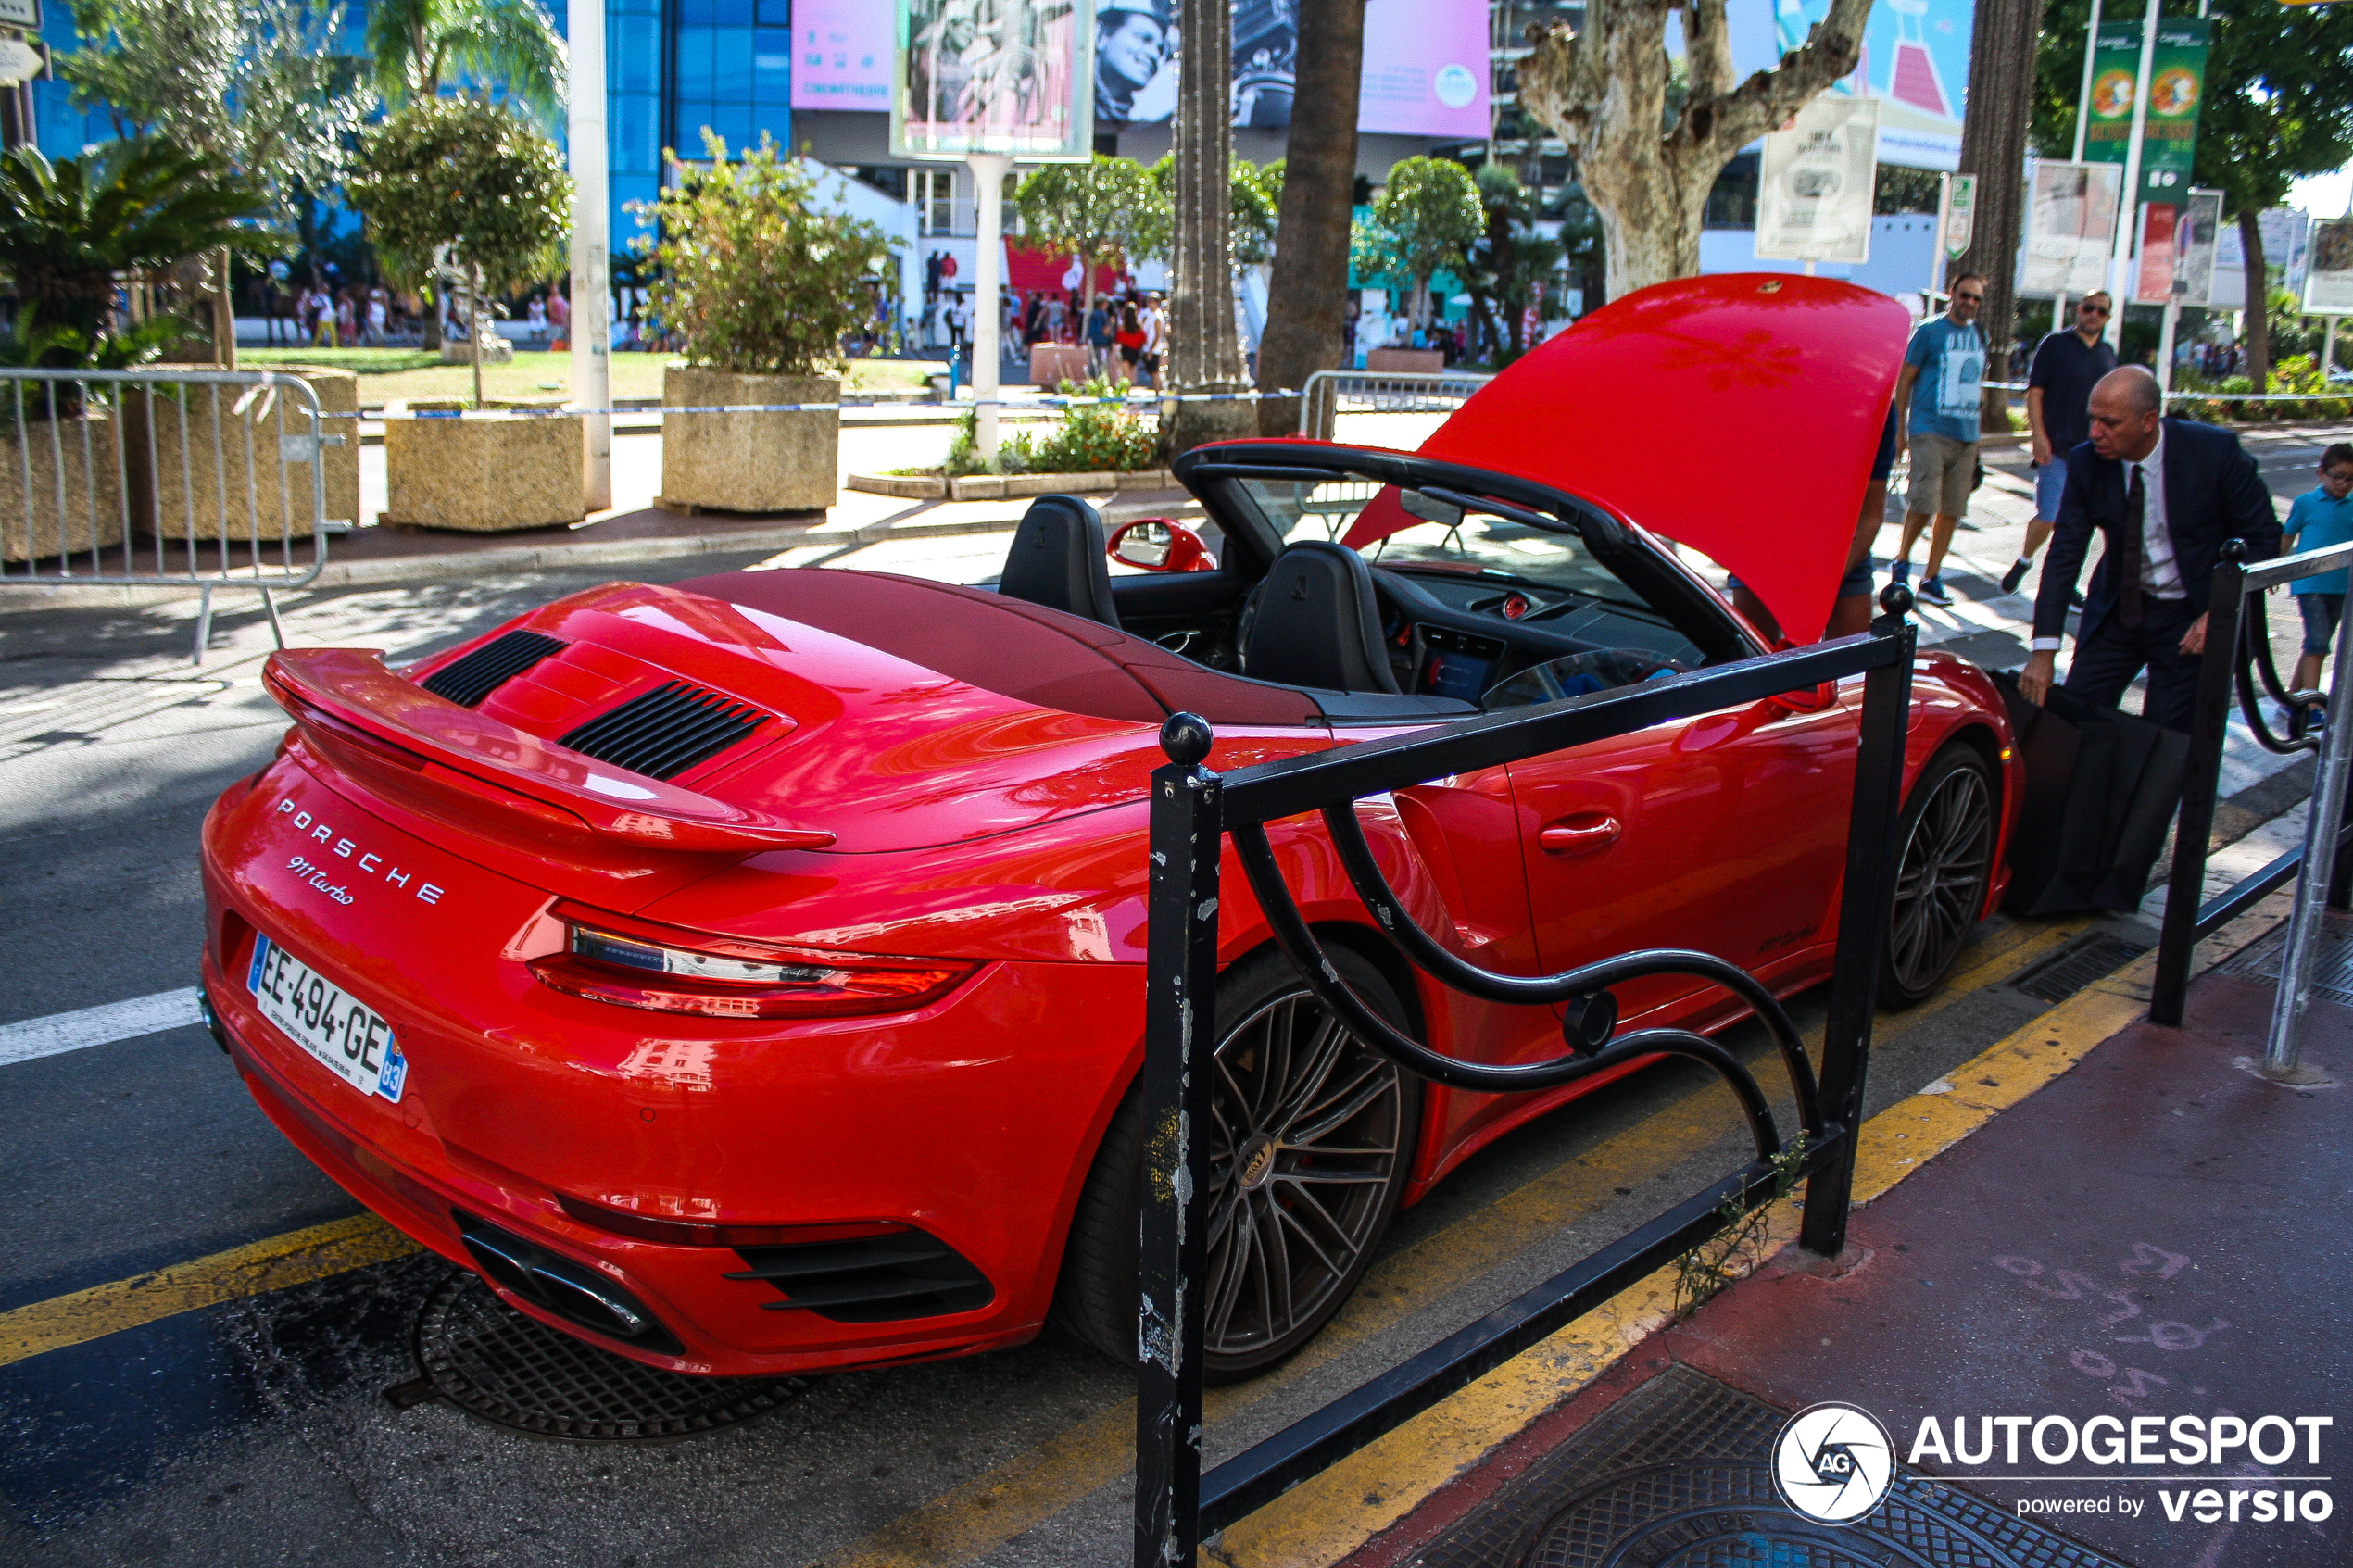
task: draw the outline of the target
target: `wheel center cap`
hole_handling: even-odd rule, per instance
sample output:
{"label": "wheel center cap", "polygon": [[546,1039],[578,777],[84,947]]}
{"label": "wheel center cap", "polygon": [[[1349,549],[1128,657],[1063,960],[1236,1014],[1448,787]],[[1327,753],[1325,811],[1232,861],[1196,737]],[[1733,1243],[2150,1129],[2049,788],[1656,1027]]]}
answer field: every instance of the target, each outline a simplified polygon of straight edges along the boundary
{"label": "wheel center cap", "polygon": [[1278,1146],[1274,1138],[1263,1133],[1252,1135],[1242,1147],[1237,1167],[1239,1185],[1245,1191],[1254,1190],[1263,1185],[1273,1171]]}

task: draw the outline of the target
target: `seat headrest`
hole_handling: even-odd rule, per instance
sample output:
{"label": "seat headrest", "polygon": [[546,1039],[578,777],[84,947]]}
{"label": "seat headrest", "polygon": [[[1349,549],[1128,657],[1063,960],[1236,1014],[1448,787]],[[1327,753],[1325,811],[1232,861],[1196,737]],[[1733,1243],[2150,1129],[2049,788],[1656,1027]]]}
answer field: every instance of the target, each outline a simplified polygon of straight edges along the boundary
{"label": "seat headrest", "polygon": [[1111,593],[1105,529],[1099,512],[1083,499],[1064,495],[1045,495],[1033,500],[1017,528],[1000,581],[1000,594],[1083,617],[1117,629],[1121,624]]}
{"label": "seat headrest", "polygon": [[1253,679],[1344,692],[1394,694],[1400,691],[1380,638],[1380,623],[1370,570],[1361,555],[1334,542],[1312,541],[1291,545],[1276,560],[1263,584],[1243,652],[1244,671]]}

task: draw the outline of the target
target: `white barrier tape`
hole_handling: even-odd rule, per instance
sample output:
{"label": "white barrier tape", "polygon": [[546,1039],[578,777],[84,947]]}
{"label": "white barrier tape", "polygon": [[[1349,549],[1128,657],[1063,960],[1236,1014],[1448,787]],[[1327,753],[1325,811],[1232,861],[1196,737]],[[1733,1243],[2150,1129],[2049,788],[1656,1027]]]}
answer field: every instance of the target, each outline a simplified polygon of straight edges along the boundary
{"label": "white barrier tape", "polygon": [[[2342,392],[2237,394],[2201,390],[2183,390],[2169,391],[2164,394],[2165,398],[2178,401],[2244,402],[2322,402],[2334,401],[2353,402],[2353,384]],[[1981,383],[1985,389],[2010,392],[2025,392],[2030,383],[1986,381]]]}
{"label": "white barrier tape", "polygon": [[[322,410],[320,418],[373,420],[408,420],[590,416],[625,417],[649,415],[822,411],[899,407],[963,410],[987,407],[1023,408],[1112,406],[1149,412],[1166,403],[1262,400],[1302,397],[1302,392],[1288,389],[1240,393],[1172,393],[1136,397],[1091,397],[1051,395],[1030,398],[963,399],[912,404],[849,402],[695,406],[645,406],[630,408],[585,408],[569,407],[404,411],[400,413]],[[1446,396],[1442,392],[1418,395]]]}

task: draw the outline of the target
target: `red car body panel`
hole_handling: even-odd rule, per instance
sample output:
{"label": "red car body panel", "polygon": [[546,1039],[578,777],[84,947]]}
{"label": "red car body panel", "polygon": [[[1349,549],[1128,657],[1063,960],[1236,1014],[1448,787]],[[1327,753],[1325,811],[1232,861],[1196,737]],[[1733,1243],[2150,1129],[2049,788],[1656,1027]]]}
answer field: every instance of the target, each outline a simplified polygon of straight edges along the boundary
{"label": "red car body panel", "polygon": [[[492,640],[488,636],[396,674],[358,649],[280,653],[268,678],[297,724],[270,767],[223,794],[204,827],[208,995],[255,1097],[291,1140],[364,1203],[445,1257],[470,1263],[454,1214],[472,1214],[627,1289],[676,1337],[677,1354],[612,1348],[681,1371],[794,1373],[988,1350],[1035,1335],[1051,1303],[1065,1236],[1096,1147],[1140,1061],[1147,871],[1145,792],[1162,716],[1178,703],[1223,712],[1210,764],[1222,770],[1396,732],[1332,726],[1296,695],[1221,676],[1117,632],[975,592],[854,572],[787,571],[663,589],[622,583],[557,602],[511,623],[565,645],[466,709],[418,684]],[[1423,927],[1482,966],[1529,974],[1651,944],[1710,947],[1790,993],[1829,973],[1859,683],[1816,709],[1762,703],[1360,803],[1374,850]],[[566,946],[559,907],[588,906],[621,936],[963,960],[973,972],[947,994],[899,1014],[778,1020],[652,1012],[556,990],[531,968]],[[753,1226],[914,1225],[972,1261],[991,1286],[985,1306],[893,1322],[852,1323],[787,1309],[731,1248],[649,1240],[580,1218],[579,1204],[623,1219]],[[1312,818],[1272,824],[1276,854],[1306,917],[1385,966],[1434,1049],[1495,1063],[1558,1054],[1557,1014],[1456,996],[1389,954]],[[409,1073],[399,1103],[351,1088],[262,1017],[244,982],[259,934],[393,1022]],[[748,739],[664,782],[596,764],[557,739],[587,717],[676,680],[703,684],[767,715]],[[1957,736],[2001,763],[2005,847],[2020,780],[2000,698],[1979,671],[1934,653],[1919,662],[1906,780]],[[1500,1133],[1594,1086],[1591,1081],[1541,1096],[1495,1097],[1429,1087],[1407,1201]],[[1725,992],[1660,979],[1622,991],[1626,1021],[1719,1028],[1745,1010]],[[1268,927],[1230,857],[1220,908],[1221,957],[1235,960],[1268,942]],[[1605,813],[1623,830],[1602,850],[1562,859],[1535,847],[1542,823]],[[566,1321],[510,1292],[515,1306],[577,1333]],[[1884,337],[1876,306],[1856,330]]]}

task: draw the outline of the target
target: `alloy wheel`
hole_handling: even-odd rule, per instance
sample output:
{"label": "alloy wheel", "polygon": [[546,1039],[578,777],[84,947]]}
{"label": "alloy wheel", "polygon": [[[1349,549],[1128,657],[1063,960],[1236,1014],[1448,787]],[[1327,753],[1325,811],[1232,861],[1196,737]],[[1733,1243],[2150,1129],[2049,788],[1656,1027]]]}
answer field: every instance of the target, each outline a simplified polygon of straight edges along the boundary
{"label": "alloy wheel", "polygon": [[1353,1282],[1364,1255],[1382,1231],[1404,1139],[1403,1084],[1395,1065],[1360,1041],[1302,987],[1279,995],[1252,1011],[1222,1040],[1216,1057],[1210,1156],[1211,1208],[1205,1293],[1205,1347],[1211,1358],[1257,1360],[1285,1353],[1320,1323]]}
{"label": "alloy wheel", "polygon": [[1915,820],[1902,853],[1896,888],[1889,962],[1897,984],[1907,994],[1925,994],[1955,959],[1982,910],[1993,849],[1992,794],[1981,768],[1960,765],[1940,778]]}

